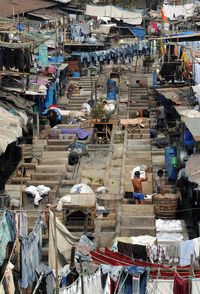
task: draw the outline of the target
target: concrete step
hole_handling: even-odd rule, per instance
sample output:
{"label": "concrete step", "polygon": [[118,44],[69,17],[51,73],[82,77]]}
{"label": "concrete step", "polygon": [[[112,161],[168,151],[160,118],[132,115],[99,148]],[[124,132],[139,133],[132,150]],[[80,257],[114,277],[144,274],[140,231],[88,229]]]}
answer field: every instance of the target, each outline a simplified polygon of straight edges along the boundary
{"label": "concrete step", "polygon": [[66,186],[71,186],[75,185],[77,180],[75,179],[64,179],[63,181],[62,179],[61,185],[62,189],[61,187],[60,190],[63,189],[64,190]]}
{"label": "concrete step", "polygon": [[63,173],[46,173],[48,174],[43,173],[39,173],[35,172],[37,173],[33,173],[31,177],[31,180],[42,180],[40,181],[45,180],[45,181],[48,180],[52,180],[61,181],[64,176]]}
{"label": "concrete step", "polygon": [[129,227],[121,226],[120,235],[125,237],[136,236],[147,235],[154,236],[156,235],[156,231],[155,227],[145,226],[139,227],[141,226],[137,227]]}
{"label": "concrete step", "polygon": [[81,107],[82,109],[81,105],[77,106],[78,105],[73,106],[75,105],[70,105],[69,107],[68,105],[68,110],[73,111],[81,111]]}
{"label": "concrete step", "polygon": [[128,216],[124,214],[123,214],[121,218],[121,226],[126,227],[143,227],[147,226],[154,227],[155,225],[155,216],[144,215],[146,216],[144,217],[143,213],[140,217],[140,215],[134,216]]}
{"label": "concrete step", "polygon": [[69,140],[64,140],[60,139],[56,140],[58,139],[48,139],[47,142],[48,145],[54,145],[52,146],[58,145],[62,145],[67,146],[75,141],[73,139]]}
{"label": "concrete step", "polygon": [[14,177],[11,179],[11,183],[16,184],[21,184],[22,181],[23,185],[25,183],[30,180],[31,180],[31,177],[30,176],[26,177],[22,177],[22,179],[20,175],[19,177]]}
{"label": "concrete step", "polygon": [[71,143],[69,143],[65,145],[49,145],[45,146],[44,150],[47,151],[56,151],[60,152],[61,151],[65,151],[66,149]]}
{"label": "concrete step", "polygon": [[101,150],[99,151],[104,150],[109,150],[110,146],[109,144],[88,144],[88,149],[87,147],[88,151],[96,151]]}
{"label": "concrete step", "polygon": [[56,158],[54,159],[59,158],[68,158],[69,152],[70,151],[43,151],[42,154],[42,159],[47,158],[52,158],[50,159]]}
{"label": "concrete step", "polygon": [[54,180],[56,181],[51,180],[53,181],[49,180],[29,180],[31,181],[27,181],[27,186],[34,185],[32,186],[44,185],[52,189],[54,189],[55,186],[59,186],[60,185],[60,181],[58,181]]}
{"label": "concrete step", "polygon": [[141,215],[145,216],[149,215],[150,216],[154,216],[154,205],[127,205],[123,204],[122,206],[121,204],[121,209],[122,215],[131,216],[141,216]]}
{"label": "concrete step", "polygon": [[63,157],[65,158],[56,158],[58,159],[51,158],[53,159],[49,158],[39,159],[39,164],[42,165],[63,165],[63,164],[67,165],[68,163],[68,158]]}
{"label": "concrete step", "polygon": [[[126,155],[126,159],[131,161],[132,159],[134,160],[135,158],[140,159],[147,159],[147,160],[151,159],[151,151],[144,151],[146,152],[139,150],[133,152],[129,150],[127,150]],[[134,159],[133,157],[134,155]]]}
{"label": "concrete step", "polygon": [[95,239],[97,240],[98,246],[99,247],[106,247],[104,246],[111,247],[112,245],[113,240],[115,237],[115,232],[111,232],[113,231],[109,232],[102,232],[99,234],[94,233]]}
{"label": "concrete step", "polygon": [[36,166],[36,170],[34,171],[41,173],[65,173],[67,169],[66,170],[66,165],[64,164],[60,165],[40,165]]}

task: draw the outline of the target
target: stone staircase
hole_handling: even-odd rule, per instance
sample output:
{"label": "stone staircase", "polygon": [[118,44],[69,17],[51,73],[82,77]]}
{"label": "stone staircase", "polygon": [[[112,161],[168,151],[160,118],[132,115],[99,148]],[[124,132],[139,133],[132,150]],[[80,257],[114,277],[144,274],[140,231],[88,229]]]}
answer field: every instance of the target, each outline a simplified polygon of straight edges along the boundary
{"label": "stone staircase", "polygon": [[92,76],[92,80],[91,77],[82,77],[79,79],[74,78],[70,78],[70,80],[72,83],[76,83],[78,86],[82,88],[80,94],[73,94],[69,101],[68,99],[67,109],[73,111],[71,110],[80,111],[81,109],[81,107],[83,103],[87,103],[91,98],[91,91],[95,92],[95,85],[97,78],[97,76]]}
{"label": "stone staircase", "polygon": [[154,206],[152,205],[130,205],[124,204],[120,206],[119,207],[117,213],[117,218],[116,235],[119,236],[129,237],[131,236],[148,235],[155,236],[156,234],[155,221]]}

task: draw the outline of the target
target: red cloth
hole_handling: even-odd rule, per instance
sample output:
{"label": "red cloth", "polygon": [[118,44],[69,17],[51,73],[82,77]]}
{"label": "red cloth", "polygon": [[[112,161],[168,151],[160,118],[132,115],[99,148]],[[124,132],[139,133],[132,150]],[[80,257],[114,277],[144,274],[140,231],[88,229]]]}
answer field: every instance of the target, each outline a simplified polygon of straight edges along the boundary
{"label": "red cloth", "polygon": [[182,279],[179,275],[175,274],[174,282],[173,293],[176,294],[189,294],[189,279]]}

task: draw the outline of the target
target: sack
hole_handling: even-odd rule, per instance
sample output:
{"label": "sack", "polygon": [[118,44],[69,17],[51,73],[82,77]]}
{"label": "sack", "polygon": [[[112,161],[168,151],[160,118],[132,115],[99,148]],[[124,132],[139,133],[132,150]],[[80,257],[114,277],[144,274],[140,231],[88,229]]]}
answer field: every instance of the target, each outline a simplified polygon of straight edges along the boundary
{"label": "sack", "polygon": [[74,165],[78,163],[79,159],[79,157],[77,153],[75,152],[70,152],[68,159],[68,164],[70,165]]}

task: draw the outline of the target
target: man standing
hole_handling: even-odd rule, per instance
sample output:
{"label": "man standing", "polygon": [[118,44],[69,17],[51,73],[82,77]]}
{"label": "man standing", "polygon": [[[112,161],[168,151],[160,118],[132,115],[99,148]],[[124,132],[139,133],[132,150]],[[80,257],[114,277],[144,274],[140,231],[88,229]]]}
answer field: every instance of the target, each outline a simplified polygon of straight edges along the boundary
{"label": "man standing", "polygon": [[160,102],[157,102],[156,114],[157,116],[157,129],[159,130],[163,130],[165,126],[165,110],[163,104],[162,106]]}
{"label": "man standing", "polygon": [[134,190],[134,191],[133,195],[135,200],[135,204],[144,204],[144,196],[142,186],[142,182],[143,182],[148,180],[148,176],[146,172],[144,178],[140,178],[140,172],[138,171],[136,171],[134,175],[134,179],[133,177],[132,182]]}

